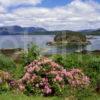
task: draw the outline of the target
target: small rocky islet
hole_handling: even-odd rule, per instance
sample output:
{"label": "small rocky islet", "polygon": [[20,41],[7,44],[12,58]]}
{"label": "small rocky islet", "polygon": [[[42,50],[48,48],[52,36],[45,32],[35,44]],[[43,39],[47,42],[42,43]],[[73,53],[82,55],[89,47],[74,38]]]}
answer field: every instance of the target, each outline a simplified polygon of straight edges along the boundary
{"label": "small rocky islet", "polygon": [[55,41],[47,42],[47,45],[51,46],[54,45],[85,45],[89,44],[89,42],[86,37],[87,36],[80,33],[81,32],[77,32],[69,31],[70,32],[66,31],[68,32],[59,33],[55,35],[54,40]]}

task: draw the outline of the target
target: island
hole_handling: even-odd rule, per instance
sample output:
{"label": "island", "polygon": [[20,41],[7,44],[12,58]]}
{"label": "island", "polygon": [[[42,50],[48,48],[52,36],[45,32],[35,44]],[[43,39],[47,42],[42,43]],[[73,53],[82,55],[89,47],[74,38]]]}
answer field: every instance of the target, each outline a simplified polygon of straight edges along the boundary
{"label": "island", "polygon": [[77,32],[73,31],[75,32],[71,31],[67,31],[63,32],[59,32],[59,33],[55,35],[54,40],[55,41],[51,41],[46,44],[49,45],[85,45],[89,43],[89,41],[87,41],[86,35],[79,33],[81,32]]}

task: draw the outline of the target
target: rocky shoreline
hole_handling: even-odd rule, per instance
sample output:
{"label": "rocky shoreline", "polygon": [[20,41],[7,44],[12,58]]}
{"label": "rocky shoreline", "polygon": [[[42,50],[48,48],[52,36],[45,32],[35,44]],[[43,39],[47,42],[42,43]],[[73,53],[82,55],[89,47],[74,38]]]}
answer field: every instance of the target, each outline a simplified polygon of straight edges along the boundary
{"label": "rocky shoreline", "polygon": [[10,56],[17,52],[19,52],[23,50],[20,48],[10,48],[8,49],[0,49],[0,52],[8,56]]}
{"label": "rocky shoreline", "polygon": [[15,61],[15,62],[19,62],[20,61],[23,50],[20,48],[11,48],[9,49],[0,49],[0,53],[1,53],[9,57]]}
{"label": "rocky shoreline", "polygon": [[89,41],[83,42],[78,42],[80,43],[74,42],[68,42],[66,41],[58,42],[52,41],[54,42],[47,42],[46,45],[51,46],[58,46],[59,44],[59,46],[63,45],[67,46],[68,45],[80,45],[84,46],[90,44],[90,42]]}

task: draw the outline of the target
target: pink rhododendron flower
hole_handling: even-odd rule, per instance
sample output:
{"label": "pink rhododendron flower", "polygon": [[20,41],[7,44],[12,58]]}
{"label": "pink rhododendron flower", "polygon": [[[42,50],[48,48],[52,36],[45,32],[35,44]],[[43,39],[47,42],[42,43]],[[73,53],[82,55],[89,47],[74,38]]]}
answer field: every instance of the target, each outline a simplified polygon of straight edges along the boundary
{"label": "pink rhododendron flower", "polygon": [[52,89],[49,88],[49,86],[45,86],[43,91],[45,94],[49,94],[52,93]]}
{"label": "pink rhododendron flower", "polygon": [[33,72],[35,68],[31,67],[30,66],[27,70],[27,72],[32,73]]}
{"label": "pink rhododendron flower", "polygon": [[56,75],[58,74],[57,71],[52,71],[49,73]]}
{"label": "pink rhododendron flower", "polygon": [[22,79],[25,80],[29,80],[30,79],[30,75],[27,71],[27,74],[26,72]]}
{"label": "pink rhododendron flower", "polygon": [[54,81],[58,81],[61,82],[63,80],[62,77],[61,78],[58,74],[54,79]]}
{"label": "pink rhododendron flower", "polygon": [[68,77],[72,79],[73,79],[73,76],[71,72],[67,72],[65,73],[66,77]]}
{"label": "pink rhododendron flower", "polygon": [[25,89],[25,86],[21,84],[19,86],[19,90],[22,91],[26,90]]}
{"label": "pink rhododendron flower", "polygon": [[86,76],[84,76],[83,79],[84,84],[85,84],[89,85],[90,81],[90,79]]}
{"label": "pink rhododendron flower", "polygon": [[50,65],[53,67],[59,67],[59,65],[58,64],[54,62],[50,62]]}
{"label": "pink rhododendron flower", "polygon": [[39,71],[40,69],[38,65],[37,65],[33,67],[35,71]]}

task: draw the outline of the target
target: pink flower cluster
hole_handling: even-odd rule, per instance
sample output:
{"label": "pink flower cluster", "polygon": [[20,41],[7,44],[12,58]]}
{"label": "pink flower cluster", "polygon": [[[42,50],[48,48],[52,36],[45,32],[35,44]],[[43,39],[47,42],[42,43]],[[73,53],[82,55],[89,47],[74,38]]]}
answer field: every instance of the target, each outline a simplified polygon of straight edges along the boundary
{"label": "pink flower cluster", "polygon": [[52,89],[47,85],[46,87],[46,84],[43,91],[45,94],[49,94],[52,93]]}
{"label": "pink flower cluster", "polygon": [[86,76],[84,74],[81,70],[77,69],[73,69],[69,71],[67,71],[66,76],[68,80],[68,81],[70,84],[71,85],[75,87],[82,86],[80,87],[88,86],[90,83],[90,79]]}
{"label": "pink flower cluster", "polygon": [[[88,77],[83,74],[81,70],[77,69],[73,69],[68,71],[61,66],[50,59],[49,59],[45,57],[42,58],[38,60],[33,61],[32,63],[25,67],[25,73],[23,77],[18,81],[18,86],[21,91],[23,91],[27,88],[25,88],[29,83],[34,88],[39,88],[43,93],[47,95],[52,93],[53,91],[54,90],[52,85],[55,83],[59,84],[60,89],[64,88],[69,82],[69,84],[72,86],[76,86],[74,87],[81,86],[85,86],[89,85],[90,81]],[[66,81],[64,80],[68,80],[68,83]]]}

